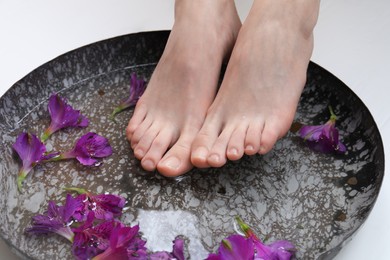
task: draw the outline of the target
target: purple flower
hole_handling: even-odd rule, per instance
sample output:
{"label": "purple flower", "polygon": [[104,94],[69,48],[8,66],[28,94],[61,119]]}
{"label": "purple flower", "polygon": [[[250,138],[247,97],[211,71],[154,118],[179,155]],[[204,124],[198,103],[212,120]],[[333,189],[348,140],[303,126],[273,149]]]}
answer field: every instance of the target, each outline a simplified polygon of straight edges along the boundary
{"label": "purple flower", "polygon": [[118,223],[114,221],[108,221],[100,223],[94,226],[95,217],[94,212],[90,211],[88,215],[86,221],[82,225],[78,227],[73,229],[74,234],[74,241],[72,247],[72,251],[74,256],[79,260],[90,259],[95,256],[105,251],[109,246],[109,242],[110,236],[114,228]]}
{"label": "purple flower", "polygon": [[329,120],[323,125],[304,126],[300,128],[299,133],[301,138],[305,139],[304,140],[312,150],[324,153],[330,153],[334,152],[341,153],[346,153],[346,147],[339,139],[339,134],[338,130],[335,126],[337,117],[329,107],[331,115]]}
{"label": "purple flower", "polygon": [[60,206],[56,205],[54,201],[49,201],[47,210],[44,214],[33,216],[31,227],[27,228],[26,231],[27,233],[36,234],[43,234],[56,233],[64,237],[72,242],[74,238],[74,234],[70,227],[73,221],[72,217],[75,211],[81,206],[80,201],[76,200],[70,195],[68,193],[66,200],[65,206]]}
{"label": "purple flower", "polygon": [[52,160],[60,160],[65,159],[76,158],[81,164],[89,166],[92,165],[99,165],[99,159],[110,156],[113,153],[112,148],[106,138],[92,132],[89,132],[76,141],[76,143],[73,149],[67,152],[62,153],[57,157]]}
{"label": "purple flower", "polygon": [[114,118],[116,114],[130,107],[135,106],[139,98],[140,98],[144,91],[146,87],[146,82],[142,79],[137,78],[137,77],[136,73],[132,73],[130,83],[130,93],[129,97],[125,100],[122,101],[114,110],[110,118]]}
{"label": "purple flower", "polygon": [[46,147],[35,135],[24,132],[17,137],[16,141],[13,146],[14,151],[15,150],[22,161],[22,166],[20,169],[17,180],[18,189],[21,190],[22,183],[25,179],[34,166],[42,161],[49,159],[57,155],[58,154],[50,154],[46,155]]}
{"label": "purple flower", "polygon": [[120,260],[135,259],[147,259],[147,254],[145,245],[146,241],[142,240],[139,233],[139,226],[137,225],[130,227],[125,227],[122,225],[117,225],[112,231],[110,237],[110,246],[102,253],[93,258],[93,260],[105,260],[116,259]]}
{"label": "purple flower", "polygon": [[246,260],[253,259],[254,255],[254,244],[252,238],[247,238],[240,235],[236,234],[230,236],[223,240],[218,250],[218,254],[210,254],[206,260],[232,260],[239,259]]}
{"label": "purple flower", "polygon": [[236,221],[240,229],[244,234],[244,236],[238,235],[233,235],[228,237],[227,239],[223,240],[218,250],[218,254],[209,254],[208,260],[252,259],[267,260],[287,260],[291,259],[295,252],[295,248],[293,244],[285,240],[277,241],[269,245],[266,245],[260,241],[260,240],[254,233],[251,228],[238,217],[236,217]]}
{"label": "purple flower", "polygon": [[81,194],[76,197],[77,200],[82,201],[83,207],[74,213],[73,217],[78,221],[84,221],[85,219],[91,211],[94,212],[94,218],[101,220],[112,220],[117,217],[120,217],[126,202],[124,198],[120,196],[112,194],[101,194],[95,195],[83,189],[75,188],[68,188],[65,190],[72,191],[76,191]]}
{"label": "purple flower", "polygon": [[254,239],[255,253],[255,259],[274,260],[272,259],[279,260],[290,260],[292,257],[296,250],[293,244],[288,241],[284,240],[282,240],[276,241],[268,245],[263,244],[261,241],[255,240]]}
{"label": "purple flower", "polygon": [[185,259],[184,254],[184,240],[179,238],[176,238],[173,242],[172,256],[176,259],[179,260],[183,260]]}
{"label": "purple flower", "polygon": [[51,117],[51,121],[50,125],[44,132],[41,137],[41,139],[43,142],[48,139],[50,135],[59,130],[64,128],[71,127],[88,127],[88,119],[79,112],[81,111],[73,109],[67,102],[66,99],[61,98],[58,94],[52,94],[49,99],[48,109]]}
{"label": "purple flower", "polygon": [[184,254],[184,240],[179,238],[177,238],[173,241],[173,245],[172,252],[170,252],[162,251],[149,254],[148,259],[153,260],[174,260],[172,259],[179,260],[183,260],[185,259]]}

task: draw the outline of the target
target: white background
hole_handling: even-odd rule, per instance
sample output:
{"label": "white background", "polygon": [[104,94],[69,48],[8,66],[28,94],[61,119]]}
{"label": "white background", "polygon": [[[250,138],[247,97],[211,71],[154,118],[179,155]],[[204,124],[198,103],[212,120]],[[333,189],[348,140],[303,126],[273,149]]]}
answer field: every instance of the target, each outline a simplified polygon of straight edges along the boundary
{"label": "white background", "polygon": [[[13,84],[40,65],[64,53],[87,44],[112,37],[133,32],[167,29],[171,28],[173,21],[173,0],[113,0],[109,1],[97,0],[0,0],[0,96],[4,94]],[[372,113],[381,132],[385,147],[386,161],[389,162],[390,136],[390,104],[389,100],[390,92],[389,84],[390,80],[390,0],[322,0],[319,20],[315,32],[315,46],[312,60],[331,72],[347,84],[363,101]],[[364,225],[336,258],[346,260],[386,259],[390,241],[390,206],[388,202],[390,186],[389,171],[387,171],[378,201]],[[245,17],[251,5],[251,0],[236,0],[241,18]],[[10,260],[17,259],[0,240],[0,260],[5,259]]]}

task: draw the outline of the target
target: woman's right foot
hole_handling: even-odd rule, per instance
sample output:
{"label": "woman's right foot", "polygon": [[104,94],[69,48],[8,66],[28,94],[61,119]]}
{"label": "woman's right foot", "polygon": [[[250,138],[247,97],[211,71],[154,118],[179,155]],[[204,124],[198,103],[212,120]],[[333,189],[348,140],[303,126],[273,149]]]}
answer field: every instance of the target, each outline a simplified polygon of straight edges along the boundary
{"label": "woman's right foot", "polygon": [[229,61],[223,81],[216,97],[209,109],[204,123],[193,143],[192,148],[191,161],[195,167],[219,167],[223,165],[229,160],[239,160],[244,154],[251,155],[258,153],[264,154],[271,150],[277,140],[286,134],[292,123],[300,96],[306,80],[306,71],[313,48],[313,29],[317,19],[320,0],[255,0],[247,18],[241,28]]}
{"label": "woman's right foot", "polygon": [[178,176],[188,171],[193,167],[190,161],[190,154],[192,142],[202,125],[207,111],[215,96],[222,63],[224,58],[229,56],[241,25],[233,0],[220,0],[216,1],[202,0],[195,1],[183,0],[177,0],[175,4],[175,22],[163,54],[152,76],[145,92],[138,102],[133,115],[126,130],[127,135],[136,156],[145,170],[152,171],[157,168],[160,173],[167,176]]}

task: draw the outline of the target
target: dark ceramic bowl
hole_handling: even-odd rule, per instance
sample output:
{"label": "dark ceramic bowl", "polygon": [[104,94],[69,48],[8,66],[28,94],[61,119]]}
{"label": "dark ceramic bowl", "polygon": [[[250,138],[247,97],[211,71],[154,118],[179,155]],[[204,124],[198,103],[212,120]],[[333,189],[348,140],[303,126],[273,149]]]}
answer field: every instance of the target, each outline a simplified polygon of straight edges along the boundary
{"label": "dark ceramic bowl", "polygon": [[[207,252],[216,251],[220,240],[234,232],[233,218],[238,215],[253,228],[260,238],[267,238],[269,242],[281,239],[288,239],[298,247],[297,259],[331,259],[364,222],[373,207],[379,192],[384,173],[384,151],[379,131],[369,111],[359,98],[343,83],[327,71],[312,62],[309,67],[307,81],[296,115],[296,121],[305,124],[324,124],[329,118],[328,105],[332,106],[339,118],[337,122],[342,140],[349,149],[345,155],[322,154],[311,151],[293,131],[279,141],[274,149],[266,155],[246,157],[235,163],[230,163],[219,169],[200,170],[195,169],[178,179],[166,179],[155,173],[146,173],[141,169],[126,140],[124,130],[133,110],[118,114],[116,123],[110,120],[109,116],[118,102],[128,95],[130,76],[132,72],[149,79],[163,51],[169,31],[132,34],[94,43],[63,55],[41,66],[13,85],[0,100],[0,134],[1,138],[0,177],[0,234],[19,256],[30,259],[72,259],[69,242],[57,236],[37,237],[24,235],[24,230],[29,224],[32,216],[45,210],[49,200],[64,201],[65,193],[62,188],[72,186],[83,187],[95,193],[109,192],[126,196],[129,208],[121,219],[127,224],[139,224],[151,250],[170,250],[173,238],[179,234],[185,237],[191,259],[201,259],[207,256]],[[22,193],[18,192],[16,184],[19,162],[11,147],[19,133],[26,131],[39,135],[50,122],[47,106],[49,96],[55,92],[66,98],[72,106],[81,110],[90,120],[90,126],[85,129],[68,129],[54,134],[47,142],[48,149],[63,151],[71,148],[75,139],[87,132],[94,131],[108,138],[114,149],[114,154],[99,167],[90,168],[82,166],[75,161],[48,163],[36,167],[26,180]]]}

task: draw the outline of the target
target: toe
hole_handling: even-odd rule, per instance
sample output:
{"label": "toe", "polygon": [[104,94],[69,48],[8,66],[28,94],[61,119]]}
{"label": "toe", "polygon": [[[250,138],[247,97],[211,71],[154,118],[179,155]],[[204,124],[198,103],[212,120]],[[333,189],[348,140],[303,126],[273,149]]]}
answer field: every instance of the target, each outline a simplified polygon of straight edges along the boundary
{"label": "toe", "polygon": [[261,135],[264,123],[260,120],[255,120],[257,121],[252,122],[249,126],[246,134],[244,146],[245,148],[245,154],[249,155],[253,155],[259,152],[260,149]]}
{"label": "toe", "polygon": [[141,164],[144,169],[148,171],[152,171],[156,169],[157,164],[161,159],[171,144],[173,139],[173,132],[171,129],[165,128],[159,133],[153,141],[148,151],[145,155],[141,161]]}
{"label": "toe", "polygon": [[195,136],[195,134],[191,136],[182,135],[176,143],[172,147],[164,156],[158,164],[157,167],[158,171],[163,175],[169,177],[175,177],[183,174],[190,170],[193,166],[190,159],[191,151],[191,144]]}
{"label": "toe", "polygon": [[161,128],[158,127],[156,123],[150,127],[140,139],[134,148],[134,154],[137,159],[141,160],[149,150],[154,140],[157,136],[159,133]]}
{"label": "toe", "polygon": [[227,146],[227,150],[226,154],[228,159],[231,160],[236,160],[241,159],[244,153],[244,142],[248,127],[247,123],[242,122],[234,131],[233,134],[232,134]]}
{"label": "toe", "polygon": [[203,127],[198,134],[195,139],[192,145],[190,159],[191,157],[191,163],[195,166],[199,168],[205,168],[210,167],[210,166],[207,159],[211,148],[215,141],[218,137],[219,130],[215,129],[214,128],[215,131]]}
{"label": "toe", "polygon": [[146,118],[136,129],[133,134],[130,140],[131,147],[134,149],[135,147],[148,129],[150,128],[152,124],[152,120]]}
{"label": "toe", "polygon": [[126,136],[128,140],[131,140],[135,131],[138,127],[144,120],[146,115],[146,109],[145,109],[140,105],[136,107],[126,129]]}
{"label": "toe", "polygon": [[228,143],[231,137],[233,130],[234,129],[230,126],[226,128],[225,128],[219,136],[210,150],[209,153],[207,160],[208,164],[213,167],[219,167],[223,166],[226,162],[227,161],[227,157],[226,156]]}
{"label": "toe", "polygon": [[261,154],[265,154],[269,152],[273,147],[277,141],[280,135],[278,131],[275,129],[279,129],[274,124],[270,123],[267,122],[265,125],[263,130],[261,134],[260,146],[259,153]]}

